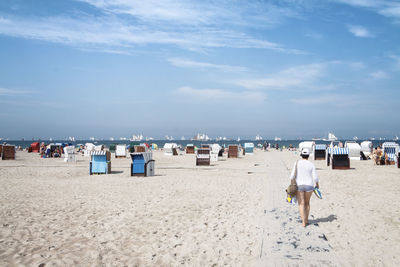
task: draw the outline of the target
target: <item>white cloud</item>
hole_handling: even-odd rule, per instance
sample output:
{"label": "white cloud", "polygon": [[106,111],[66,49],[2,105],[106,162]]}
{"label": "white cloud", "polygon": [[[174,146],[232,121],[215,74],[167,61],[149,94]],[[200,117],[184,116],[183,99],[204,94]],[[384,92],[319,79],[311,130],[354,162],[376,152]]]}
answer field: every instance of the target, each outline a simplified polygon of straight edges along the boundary
{"label": "white cloud", "polygon": [[344,106],[350,106],[357,105],[364,101],[365,100],[361,100],[359,96],[349,95],[329,94],[326,94],[317,96],[312,96],[297,98],[293,98],[289,100],[291,102],[295,104],[302,105],[330,105],[343,107]]}
{"label": "white cloud", "polygon": [[140,46],[156,44],[176,46],[190,50],[199,50],[228,47],[233,48],[251,48],[268,49],[280,52],[294,54],[305,54],[305,52],[296,49],[288,48],[280,44],[250,35],[248,29],[258,28],[262,25],[267,25],[271,17],[271,24],[275,24],[274,17],[290,16],[282,9],[269,4],[246,4],[240,3],[234,4],[228,1],[215,2],[189,1],[177,1],[173,0],[161,1],[95,0],[81,0],[99,9],[99,15],[91,16],[83,13],[49,17],[9,16],[0,19],[0,34],[22,38],[43,40],[75,46],[85,50],[108,51],[122,51],[128,53]]}
{"label": "white cloud", "polygon": [[227,65],[214,64],[205,62],[201,62],[184,59],[178,58],[169,58],[168,60],[173,66],[180,67],[189,68],[210,69],[215,69],[224,72],[244,72],[248,71],[248,69],[244,67]]}
{"label": "white cloud", "polygon": [[388,78],[388,74],[386,72],[382,71],[375,71],[377,72],[370,73],[370,76],[375,79],[383,79]]}
{"label": "white cloud", "polygon": [[350,32],[357,37],[374,37],[374,35],[369,32],[365,27],[357,25],[348,25],[348,28],[349,32]]}
{"label": "white cloud", "polygon": [[354,6],[366,8],[377,13],[386,17],[388,17],[396,19],[400,19],[400,3],[395,1],[385,0],[332,0],[332,1]]}
{"label": "white cloud", "polygon": [[186,87],[181,87],[176,90],[176,93],[194,97],[199,98],[210,100],[219,100],[217,101],[226,100],[226,101],[233,100],[248,100],[256,102],[261,102],[265,100],[267,96],[263,92],[247,91],[236,92],[220,89],[198,89],[188,86],[184,86]]}
{"label": "white cloud", "polygon": [[2,88],[0,88],[0,95],[7,96],[25,96],[35,94],[39,92],[35,91],[19,90],[18,90]]}
{"label": "white cloud", "polygon": [[317,63],[313,64],[297,66],[286,69],[276,74],[270,75],[266,78],[262,78],[241,80],[234,81],[231,83],[250,89],[286,89],[290,87],[311,86],[316,80],[318,78],[324,75],[324,70],[326,67],[326,63]]}

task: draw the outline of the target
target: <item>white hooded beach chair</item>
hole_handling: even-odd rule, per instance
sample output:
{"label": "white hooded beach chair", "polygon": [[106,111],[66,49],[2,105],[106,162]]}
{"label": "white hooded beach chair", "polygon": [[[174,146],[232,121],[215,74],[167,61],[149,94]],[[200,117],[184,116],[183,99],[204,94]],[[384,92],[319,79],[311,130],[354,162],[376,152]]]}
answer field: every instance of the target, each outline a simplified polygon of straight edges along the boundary
{"label": "white hooded beach chair", "polygon": [[361,152],[366,156],[364,157],[369,157],[370,153],[371,154],[373,150],[373,143],[370,141],[362,141],[360,147],[361,145]]}
{"label": "white hooded beach chair", "polygon": [[94,150],[95,152],[95,145],[92,143],[86,143],[85,145],[84,156],[91,156],[91,154]]}
{"label": "white hooded beach chair", "polygon": [[361,156],[360,151],[361,153],[361,146],[357,143],[354,141],[347,141],[349,142],[345,142],[345,148],[348,148],[349,152],[349,159],[352,160],[360,160]]}
{"label": "white hooded beach chair", "polygon": [[126,145],[124,144],[118,144],[120,145],[116,145],[115,156],[116,158],[121,157],[125,157],[127,156]]}
{"label": "white hooded beach chair", "polygon": [[218,161],[219,157],[219,153],[222,148],[219,144],[213,144],[211,147],[210,160],[213,161]]}
{"label": "white hooded beach chair", "polygon": [[164,155],[169,156],[177,155],[177,147],[178,147],[176,143],[165,143],[164,148],[163,146],[164,154]]}
{"label": "white hooded beach chair", "polygon": [[75,162],[75,150],[74,146],[66,146],[68,147],[64,147],[64,156],[65,154],[64,162]]}

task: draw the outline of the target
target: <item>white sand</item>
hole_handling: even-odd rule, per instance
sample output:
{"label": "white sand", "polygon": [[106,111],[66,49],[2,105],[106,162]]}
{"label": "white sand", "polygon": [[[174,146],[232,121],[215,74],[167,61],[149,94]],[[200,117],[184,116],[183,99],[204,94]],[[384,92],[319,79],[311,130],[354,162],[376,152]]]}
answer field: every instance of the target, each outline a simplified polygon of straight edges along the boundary
{"label": "white sand", "polygon": [[175,265],[208,266],[212,265],[257,266],[310,264],[321,265],[354,265],[383,266],[399,264],[400,214],[400,203],[396,199],[400,186],[399,180],[400,170],[392,166],[373,166],[371,162],[352,162],[352,170],[331,170],[321,161],[316,162],[324,200],[313,198],[311,204],[311,225],[304,229],[300,225],[297,207],[284,202],[289,170],[297,157],[294,152],[268,152],[256,151],[256,155],[238,159],[225,159],[209,167],[195,167],[195,155],[168,157],[161,152],[154,152],[157,177],[129,177],[130,159],[112,159],[113,174],[88,176],[89,158],[78,156],[78,163],[65,163],[60,159],[39,159],[38,155],[18,151],[16,161],[0,161],[0,265],[74,265],[125,265],[134,266]]}

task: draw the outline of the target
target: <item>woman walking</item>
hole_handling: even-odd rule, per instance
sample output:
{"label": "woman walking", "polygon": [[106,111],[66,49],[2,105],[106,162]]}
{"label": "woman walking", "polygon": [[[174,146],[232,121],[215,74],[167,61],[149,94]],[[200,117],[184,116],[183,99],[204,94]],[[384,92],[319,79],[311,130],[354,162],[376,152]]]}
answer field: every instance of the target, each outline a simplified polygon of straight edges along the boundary
{"label": "woman walking", "polygon": [[314,185],[319,189],[319,180],[317,176],[315,167],[313,163],[308,160],[310,153],[309,149],[305,148],[301,150],[301,159],[296,162],[290,176],[290,180],[295,179],[297,184],[298,188],[296,195],[299,207],[299,210],[302,221],[302,226],[306,227],[308,223],[308,219],[310,211],[310,199],[314,189]]}

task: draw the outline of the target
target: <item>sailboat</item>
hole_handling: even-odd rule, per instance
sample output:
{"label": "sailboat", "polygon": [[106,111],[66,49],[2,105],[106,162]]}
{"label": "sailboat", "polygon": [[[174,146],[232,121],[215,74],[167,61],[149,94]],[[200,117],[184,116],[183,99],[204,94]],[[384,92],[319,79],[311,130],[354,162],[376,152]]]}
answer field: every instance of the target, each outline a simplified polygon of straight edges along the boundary
{"label": "sailboat", "polygon": [[398,135],[397,137],[396,135],[394,139],[392,140],[396,141],[400,140],[399,139]]}
{"label": "sailboat", "polygon": [[328,133],[328,138],[326,139],[322,139],[325,141],[336,141],[339,139],[331,132]]}
{"label": "sailboat", "polygon": [[255,138],[256,141],[258,141],[262,140],[262,138],[258,133],[257,136]]}

